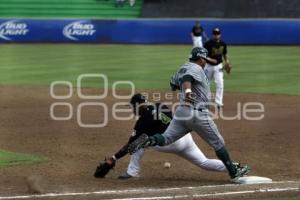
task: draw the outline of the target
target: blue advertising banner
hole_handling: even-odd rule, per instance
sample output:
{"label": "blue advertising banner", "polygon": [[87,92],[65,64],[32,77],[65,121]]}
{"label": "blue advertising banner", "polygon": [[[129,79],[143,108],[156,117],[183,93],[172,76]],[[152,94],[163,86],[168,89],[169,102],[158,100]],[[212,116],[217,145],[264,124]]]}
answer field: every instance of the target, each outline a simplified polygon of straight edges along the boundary
{"label": "blue advertising banner", "polygon": [[[58,20],[8,19],[0,19],[0,43],[33,43],[37,42],[54,43],[115,43],[138,44],[192,44],[190,36],[191,29],[194,24],[194,20],[187,19],[187,20],[152,19],[134,20],[75,20],[66,19]],[[219,20],[215,20],[202,20],[201,23],[209,36],[212,28],[217,27],[221,29],[223,39],[229,44],[266,45],[279,45],[283,44],[292,45],[300,45],[300,20]]]}

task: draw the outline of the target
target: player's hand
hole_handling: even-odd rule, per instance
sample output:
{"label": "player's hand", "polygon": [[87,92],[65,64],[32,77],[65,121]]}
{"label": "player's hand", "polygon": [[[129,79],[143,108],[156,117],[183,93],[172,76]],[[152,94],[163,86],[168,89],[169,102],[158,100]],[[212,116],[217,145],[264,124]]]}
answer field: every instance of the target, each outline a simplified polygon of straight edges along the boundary
{"label": "player's hand", "polygon": [[194,99],[193,94],[191,90],[192,89],[186,89],[185,94],[185,102],[189,104],[193,104],[194,103]]}
{"label": "player's hand", "polygon": [[232,65],[228,62],[227,61],[224,65],[224,69],[228,75],[229,74],[231,73]]}

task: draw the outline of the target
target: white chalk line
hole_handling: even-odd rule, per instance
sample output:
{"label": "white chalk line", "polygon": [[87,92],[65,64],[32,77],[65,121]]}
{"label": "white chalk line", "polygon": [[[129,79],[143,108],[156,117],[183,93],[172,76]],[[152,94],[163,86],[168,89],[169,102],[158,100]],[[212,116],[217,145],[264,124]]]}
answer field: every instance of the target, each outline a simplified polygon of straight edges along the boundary
{"label": "white chalk line", "polygon": [[263,193],[290,191],[299,191],[299,188],[295,188],[297,187],[293,188],[274,188],[268,189],[250,190],[242,191],[228,192],[216,193],[206,194],[202,194],[184,195],[166,196],[145,197],[129,198],[105,199],[108,200],[158,200],[171,199],[188,198],[192,198],[209,197],[226,196],[244,194]]}
{"label": "white chalk line", "polygon": [[[28,195],[6,196],[0,196],[0,200],[19,199],[39,198],[54,197],[80,196],[92,195],[119,194],[133,194],[155,192],[165,192],[186,189],[192,190],[197,189],[213,188],[220,187],[231,187],[235,186],[236,187],[240,185],[236,184],[224,184],[222,185],[213,185],[201,186],[193,187],[195,186],[188,187],[184,187],[162,188],[142,188],[138,189],[118,190],[105,190],[101,191],[85,192],[76,192],[54,193],[39,194],[33,195]],[[276,182],[268,183],[268,185],[275,184],[295,183],[299,183],[300,185],[300,182],[294,181],[278,181]],[[299,186],[298,188],[277,188],[276,191],[286,191],[286,189],[297,190],[299,190]],[[221,194],[219,195],[225,194],[226,196],[226,193],[216,193],[214,194],[198,194],[201,195],[216,195]],[[174,196],[165,196],[159,198],[163,199],[167,199],[170,197],[174,198]],[[268,189],[266,189],[267,191],[265,192],[273,192],[272,188]],[[131,199],[135,199],[139,200],[139,198],[128,198]],[[230,192],[230,194],[233,194],[237,192],[235,192]],[[126,198],[122,198],[122,200],[126,200]],[[147,198],[153,198],[151,197],[144,197]],[[183,197],[176,197],[179,198],[185,198]],[[258,192],[255,189],[254,192]],[[114,200],[119,200],[117,199],[111,199]],[[258,185],[256,184],[251,184],[254,185]],[[257,184],[260,185],[264,185],[262,184]],[[243,191],[246,192],[248,191]]]}

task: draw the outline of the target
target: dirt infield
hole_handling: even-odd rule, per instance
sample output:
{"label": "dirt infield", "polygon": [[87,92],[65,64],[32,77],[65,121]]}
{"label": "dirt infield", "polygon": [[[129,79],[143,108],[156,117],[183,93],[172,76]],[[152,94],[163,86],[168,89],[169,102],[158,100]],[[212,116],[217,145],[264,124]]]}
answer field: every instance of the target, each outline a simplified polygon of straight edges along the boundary
{"label": "dirt infield", "polygon": [[[134,121],[118,121],[113,119],[110,111],[108,125],[103,128],[82,128],[77,124],[76,109],[79,103],[89,101],[78,98],[74,89],[71,99],[57,100],[51,98],[48,87],[2,86],[0,90],[0,148],[11,151],[47,156],[50,162],[34,165],[18,166],[0,169],[0,199],[5,196],[28,195],[28,189],[26,185],[26,179],[33,175],[41,178],[40,185],[44,193],[83,192],[144,188],[166,188],[179,187],[181,192],[176,192],[169,194],[191,194],[191,191],[184,193],[181,187],[197,187],[211,185],[224,185],[213,191],[206,191],[199,187],[192,191],[199,196],[188,196],[194,198],[213,198],[202,195],[217,192],[248,190],[255,193],[235,194],[235,198],[247,198],[251,199],[258,196],[265,197],[282,195],[287,196],[300,196],[299,190],[278,191],[259,193],[259,189],[272,189],[274,186],[235,186],[230,189],[226,188],[230,183],[226,174],[207,172],[199,169],[188,162],[174,155],[158,153],[150,150],[143,159],[141,177],[137,179],[128,181],[121,181],[116,178],[125,170],[128,163],[128,156],[118,162],[115,170],[104,179],[94,179],[92,175],[99,161],[115,152],[129,137]],[[237,120],[215,120],[220,130],[234,159],[249,164],[253,169],[251,175],[265,176],[281,182],[273,188],[299,188],[300,172],[300,143],[299,130],[300,96],[244,94],[226,93],[225,100],[224,115],[233,116],[237,109],[238,101],[242,105],[250,101],[262,102],[265,108],[265,118],[259,121]],[[70,121],[56,121],[50,118],[50,105],[55,102],[69,102],[74,108],[74,115]],[[102,111],[96,108],[86,108],[82,114],[82,119],[87,123],[99,122]],[[127,191],[120,194],[101,196],[94,195],[73,196],[69,199],[93,199],[133,197]],[[215,157],[214,152],[194,133],[193,138],[208,157]],[[119,102],[110,95],[100,102],[109,105],[109,112],[113,103]],[[66,116],[66,109],[61,107],[55,110],[55,114],[59,116]],[[84,94],[96,94],[100,92],[96,89],[85,89]],[[171,169],[164,169],[163,165],[166,160],[172,164]],[[66,94],[65,88],[60,88],[57,93]],[[134,194],[134,197],[142,197],[144,194]],[[179,195],[178,199],[187,197]],[[58,199],[68,198],[66,195]],[[156,196],[152,192],[150,196]],[[49,196],[43,199],[53,198]]]}

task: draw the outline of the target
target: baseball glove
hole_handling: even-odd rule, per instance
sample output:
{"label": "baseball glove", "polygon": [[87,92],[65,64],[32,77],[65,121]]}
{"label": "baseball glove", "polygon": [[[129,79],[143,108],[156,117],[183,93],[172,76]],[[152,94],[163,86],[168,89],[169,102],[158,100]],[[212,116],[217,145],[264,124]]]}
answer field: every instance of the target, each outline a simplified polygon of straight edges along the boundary
{"label": "baseball glove", "polygon": [[224,69],[228,75],[229,74],[230,74],[232,68],[231,64],[227,63],[225,63],[224,65]]}
{"label": "baseball glove", "polygon": [[110,159],[105,158],[104,162],[99,164],[99,167],[98,165],[94,174],[94,177],[99,178],[104,178],[109,171],[114,168],[116,161],[112,158],[108,158]]}

